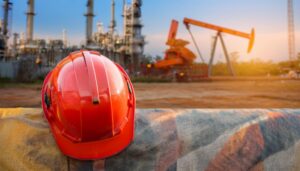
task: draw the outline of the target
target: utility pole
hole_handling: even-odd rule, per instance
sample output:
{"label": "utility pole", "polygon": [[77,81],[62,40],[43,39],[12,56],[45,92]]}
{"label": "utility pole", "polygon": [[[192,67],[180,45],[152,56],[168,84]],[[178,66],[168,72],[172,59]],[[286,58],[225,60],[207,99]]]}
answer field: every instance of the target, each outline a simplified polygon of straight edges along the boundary
{"label": "utility pole", "polygon": [[67,33],[66,29],[63,29],[62,33],[62,37],[64,49],[65,48],[69,47],[68,46]]}
{"label": "utility pole", "polygon": [[293,0],[288,0],[288,38],[289,54],[289,59],[290,61],[294,61],[296,59],[295,48],[295,41],[294,24],[294,15]]}

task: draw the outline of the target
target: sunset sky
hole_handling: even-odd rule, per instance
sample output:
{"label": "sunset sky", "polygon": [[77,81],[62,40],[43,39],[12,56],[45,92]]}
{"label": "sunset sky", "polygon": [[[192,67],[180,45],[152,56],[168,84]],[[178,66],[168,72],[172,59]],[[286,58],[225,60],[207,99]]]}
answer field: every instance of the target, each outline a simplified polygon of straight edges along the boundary
{"label": "sunset sky", "polygon": [[[145,47],[145,53],[153,55],[162,55],[166,48],[165,43],[168,33],[171,20],[175,19],[181,22],[185,16],[187,17],[226,27],[232,28],[250,33],[252,27],[256,29],[256,39],[252,54],[246,54],[248,40],[226,34],[225,39],[229,52],[239,52],[240,56],[240,60],[250,60],[256,58],[267,60],[279,61],[288,59],[287,26],[287,0],[144,0],[142,9],[144,26],[143,33],[146,37],[147,44]],[[62,37],[62,30],[66,28],[70,44],[78,45],[84,42],[85,36],[85,18],[83,15],[86,11],[86,0],[36,0],[35,10],[37,14],[35,18],[34,29],[35,27],[35,38],[53,39]],[[25,12],[26,12],[27,0],[14,0],[13,13],[13,23],[12,28],[13,32],[25,32],[26,19]],[[209,57],[212,39],[215,32],[204,28],[192,27],[193,34],[194,33],[202,53],[203,53],[207,62]],[[101,21],[107,29],[110,18],[110,0],[95,0],[95,6],[94,31],[96,31],[96,22]],[[294,5],[296,44],[296,51],[300,53],[300,1],[295,0]],[[116,0],[117,31],[122,33],[122,0]],[[183,24],[180,24],[178,38],[185,39],[191,41],[191,39]],[[223,55],[219,43],[216,55],[216,61],[223,60]],[[195,52],[194,44],[190,44],[190,48]]]}

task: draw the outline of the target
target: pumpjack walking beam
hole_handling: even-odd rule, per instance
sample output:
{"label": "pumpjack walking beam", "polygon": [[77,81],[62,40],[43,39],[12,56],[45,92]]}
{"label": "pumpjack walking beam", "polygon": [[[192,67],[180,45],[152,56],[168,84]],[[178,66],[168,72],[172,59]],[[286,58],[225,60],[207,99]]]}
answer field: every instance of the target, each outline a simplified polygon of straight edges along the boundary
{"label": "pumpjack walking beam", "polygon": [[248,52],[249,53],[250,53],[253,47],[255,38],[255,31],[256,30],[252,29],[250,34],[235,30],[219,26],[207,23],[200,21],[195,20],[187,18],[184,18],[184,24],[188,27],[190,26],[188,25],[193,25],[209,29],[217,31],[217,32],[230,34],[236,36],[242,37],[248,39],[249,39]]}
{"label": "pumpjack walking beam", "polygon": [[244,38],[249,39],[248,52],[249,53],[250,53],[253,47],[255,38],[255,31],[256,30],[252,29],[250,34],[235,30],[219,26],[203,22],[187,18],[184,18],[184,25],[185,23],[187,29],[191,35],[194,43],[199,53],[200,51],[194,38],[190,30],[190,25],[193,25],[213,30],[217,31],[217,33],[214,39],[211,55],[209,63],[209,76],[211,76],[214,57],[217,43],[218,39],[220,39],[221,43],[225,56],[227,62],[227,66],[230,73],[233,77],[235,75],[230,59],[228,53],[222,34],[223,33],[225,33]]}

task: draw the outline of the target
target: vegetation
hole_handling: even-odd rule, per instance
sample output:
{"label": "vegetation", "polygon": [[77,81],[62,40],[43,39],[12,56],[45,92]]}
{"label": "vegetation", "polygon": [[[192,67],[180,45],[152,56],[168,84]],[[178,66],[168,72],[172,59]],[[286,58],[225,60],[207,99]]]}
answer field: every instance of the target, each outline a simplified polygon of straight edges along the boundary
{"label": "vegetation", "polygon": [[[258,59],[254,60],[252,60],[248,62],[233,62],[233,67],[235,72],[237,76],[268,76],[266,75],[274,76],[278,76],[284,74],[286,74],[292,69],[296,71],[300,71],[300,60],[296,61],[292,62],[292,63],[288,61],[277,63],[275,63],[271,61],[262,61]],[[222,76],[229,75],[228,69],[227,68],[227,64],[222,62],[223,63],[219,62],[213,66],[213,75],[216,76]]]}
{"label": "vegetation", "polygon": [[[287,61],[277,63],[270,61],[263,61],[259,59],[255,59],[250,61],[244,62],[238,61],[239,54],[235,52],[231,54],[232,67],[233,66],[236,76],[243,77],[250,77],[273,76],[279,76],[284,74],[288,74],[291,69],[295,71],[300,72],[300,53],[297,54],[298,60],[293,62]],[[163,71],[158,71],[152,68],[148,69],[149,68],[143,68],[139,76],[132,76],[131,78],[133,82],[172,82],[174,79],[169,76],[162,76]],[[44,78],[41,77],[27,83],[19,83],[13,80],[6,78],[0,78],[0,88],[9,87],[16,84],[21,87],[27,87],[27,85],[33,84],[38,85],[42,84]],[[226,76],[230,75],[228,71],[227,64],[224,62],[219,62],[213,65],[213,71],[212,76]],[[157,56],[153,57],[151,55],[147,55],[142,59],[142,63],[146,66],[146,64],[153,63],[158,60],[160,60],[163,58],[161,56]]]}

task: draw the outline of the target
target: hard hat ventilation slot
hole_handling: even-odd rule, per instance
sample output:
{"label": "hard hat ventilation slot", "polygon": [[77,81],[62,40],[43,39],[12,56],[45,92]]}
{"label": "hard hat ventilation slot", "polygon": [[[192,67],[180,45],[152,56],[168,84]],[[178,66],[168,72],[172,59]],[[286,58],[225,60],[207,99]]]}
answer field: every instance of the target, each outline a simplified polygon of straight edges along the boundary
{"label": "hard hat ventilation slot", "polygon": [[98,97],[94,97],[92,100],[93,104],[96,105],[100,103],[99,98]]}

